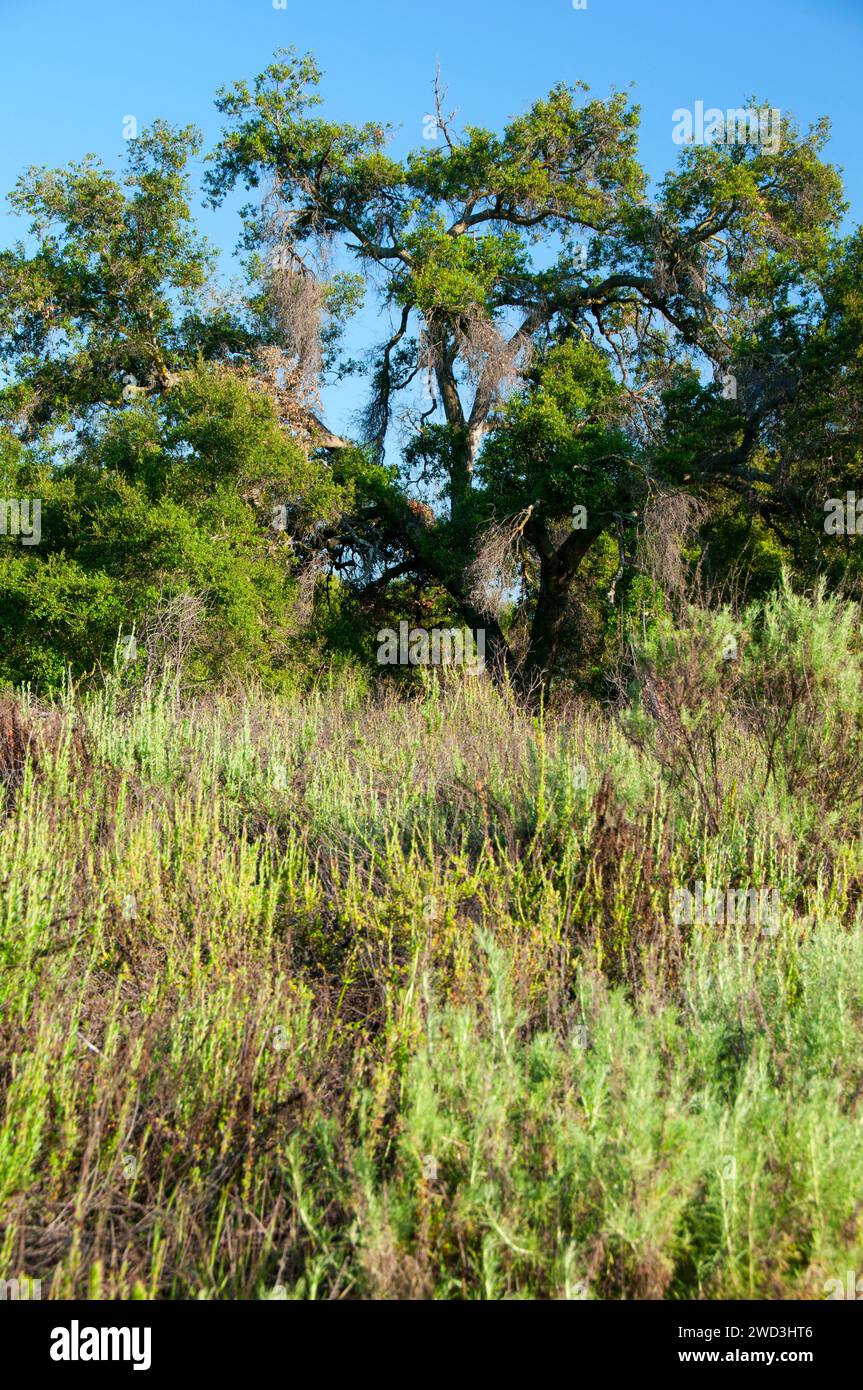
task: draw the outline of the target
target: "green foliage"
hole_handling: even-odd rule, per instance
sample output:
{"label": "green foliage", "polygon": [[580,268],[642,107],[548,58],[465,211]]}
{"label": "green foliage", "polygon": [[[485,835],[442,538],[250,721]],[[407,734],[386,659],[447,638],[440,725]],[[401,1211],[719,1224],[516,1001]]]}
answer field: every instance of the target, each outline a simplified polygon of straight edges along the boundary
{"label": "green foliage", "polygon": [[770,767],[794,793],[804,786],[833,814],[848,804],[859,804],[861,795],[856,771],[863,748],[863,661],[861,657],[861,618],[858,606],[828,595],[822,580],[810,597],[794,593],[786,573],[780,586],[747,615],[753,639],[747,644],[743,671],[744,697],[757,712],[756,724],[768,753]]}
{"label": "green foliage", "polygon": [[[224,371],[203,366],[182,375],[168,393],[109,416],[61,470],[35,464],[20,445],[11,451],[1,480],[4,497],[42,496],[42,543],[28,551],[16,536],[0,537],[0,561],[4,572],[0,673],[7,681],[30,680],[50,689],[63,685],[67,668],[77,677],[110,658],[119,631],[137,630],[145,640],[173,612],[183,596],[201,603],[193,627],[165,638],[184,649],[188,679],[210,682],[254,673],[266,683],[293,683],[301,674],[309,643],[296,612],[297,582],[315,528],[337,514],[346,497],[327,469],[304,456],[282,429],[270,398],[258,388]],[[275,508],[285,508],[286,528],[273,529]]]}
{"label": "green foliage", "polygon": [[[344,616],[376,610],[450,611],[474,627],[483,612],[496,659],[531,688],[599,689],[627,617],[614,610],[637,580],[639,523],[657,495],[692,492],[707,510],[698,535],[685,536],[684,564],[763,599],[787,565],[799,580],[858,581],[857,551],[820,527],[822,499],[854,487],[860,465],[861,237],[839,234],[845,205],[840,174],[823,158],[830,127],[823,119],[805,133],[783,109],[780,140],[687,146],[652,198],[637,153],[639,111],[623,92],[596,99],[582,83],[557,85],[499,131],[454,127],[439,108],[434,141],[400,159],[389,154],[390,126],[325,119],[316,59],[282,50],[257,78],[221,89],[222,138],[207,157],[206,193],[217,204],[239,185],[272,190],[257,208],[243,209],[246,285],[228,296],[213,283],[214,255],[192,225],[189,167],[201,150],[198,131],[157,122],[129,144],[125,173],[114,176],[91,156],[67,169],[29,169],[10,200],[28,224],[29,242],[0,254],[0,419],[27,451],[15,470],[40,469],[53,574],[68,561],[70,594],[91,583],[97,544],[107,551],[109,584],[86,600],[94,619],[84,634],[71,621],[41,639],[36,557],[3,547],[9,578],[6,610],[22,611],[30,656],[6,656],[5,674],[56,681],[71,659],[77,672],[105,657],[118,604],[140,622],[159,594],[205,596],[211,626],[196,680],[249,663],[268,682],[287,659],[291,585],[320,565],[337,591],[338,623],[322,617],[330,642],[344,639]],[[371,394],[353,443],[332,434],[315,415],[321,380],[366,370]],[[342,361],[344,326],[369,294],[389,326],[385,341]],[[292,554],[258,527],[269,505],[290,505]],[[508,590],[506,619],[492,618],[478,576]],[[316,459],[285,483],[287,437]],[[193,385],[208,362],[224,374],[217,401]],[[515,549],[497,548],[506,572],[487,573],[495,543],[510,526]],[[265,384],[276,414],[267,426],[262,399],[244,389]],[[122,517],[128,544],[115,547],[103,534]],[[355,635],[329,655],[357,651]],[[418,407],[418,382],[432,390]]]}
{"label": "green foliage", "polygon": [[541,499],[544,507],[553,517],[568,517],[576,505],[585,506],[592,526],[626,491],[621,488],[620,475],[626,476],[629,446],[623,431],[612,426],[621,409],[621,390],[602,354],[585,341],[568,340],[551,348],[532,366],[528,388],[510,398],[482,452],[478,477],[503,512],[517,510]]}
{"label": "green foliage", "polygon": [[468,315],[477,311],[492,315],[497,307],[500,284],[510,278],[527,274],[528,264],[522,235],[511,228],[497,236],[488,235],[476,240],[468,237],[454,238],[448,231],[442,216],[435,216],[427,225],[406,237],[406,247],[416,267],[411,279],[402,286],[401,297],[403,304],[416,304],[429,321],[442,310],[451,315]]}
{"label": "green foliage", "polygon": [[23,245],[0,254],[0,354],[15,370],[14,380],[0,393],[0,414],[46,428],[87,414],[102,402],[120,403],[126,375],[142,387],[161,378],[182,358],[178,321],[183,310],[190,313],[213,267],[213,254],[192,229],[186,166],[200,149],[200,134],[192,127],[177,131],[158,121],[128,145],[126,178],[120,181],[91,156],[65,170],[31,169],[20,178],[10,200],[13,211],[27,217],[37,250],[30,256]]}

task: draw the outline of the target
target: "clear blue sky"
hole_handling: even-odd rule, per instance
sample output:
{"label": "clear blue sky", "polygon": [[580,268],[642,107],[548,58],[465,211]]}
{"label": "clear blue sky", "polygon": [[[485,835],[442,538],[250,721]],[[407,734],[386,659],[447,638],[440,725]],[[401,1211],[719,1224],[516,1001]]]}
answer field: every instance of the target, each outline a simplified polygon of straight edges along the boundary
{"label": "clear blue sky", "polygon": [[[322,67],[327,114],[347,120],[387,119],[400,126],[398,147],[422,143],[422,118],[430,108],[437,60],[460,121],[498,127],[559,81],[585,80],[598,95],[630,86],[642,110],[642,159],[656,179],[675,163],[678,151],[671,138],[673,110],[703,100],[706,106],[737,107],[748,94],[794,112],[804,125],[824,113],[834,121],[830,157],[844,169],[853,222],[862,219],[863,163],[860,152],[860,99],[863,86],[863,0],[587,0],[586,10],[575,10],[571,0],[291,0],[276,10],[271,0],[0,0],[0,190],[5,194],[28,164],[62,165],[91,151],[116,167],[124,149],[122,118],[134,114],[141,127],[159,115],[175,123],[196,122],[211,145],[220,129],[212,98],[218,85],[257,74],[280,44],[314,51]],[[203,229],[225,252],[226,270],[238,233],[235,205],[215,213],[200,209]],[[9,244],[22,232],[3,206],[0,216],[0,244]]]}

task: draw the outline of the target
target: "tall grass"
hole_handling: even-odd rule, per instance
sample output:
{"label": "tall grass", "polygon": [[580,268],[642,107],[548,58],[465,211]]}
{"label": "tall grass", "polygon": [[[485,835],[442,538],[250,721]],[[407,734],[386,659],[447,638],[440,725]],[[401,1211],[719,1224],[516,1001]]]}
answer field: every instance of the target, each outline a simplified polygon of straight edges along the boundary
{"label": "tall grass", "polygon": [[[859,800],[832,814],[804,776],[789,784],[753,717],[714,727],[721,801],[708,800],[649,740],[595,707],[531,713],[483,680],[431,681],[409,699],[367,694],[347,680],[294,700],[185,699],[169,686],[130,697],[117,682],[49,709],[23,694],[0,705],[0,1276],[41,1278],[44,1296],[216,1298],[619,1298],[822,1297],[827,1282],[863,1265],[863,942],[860,907],[863,870]],[[674,886],[775,886],[783,906],[779,926],[674,923],[670,905]],[[806,753],[796,726],[790,760],[798,771]]]}

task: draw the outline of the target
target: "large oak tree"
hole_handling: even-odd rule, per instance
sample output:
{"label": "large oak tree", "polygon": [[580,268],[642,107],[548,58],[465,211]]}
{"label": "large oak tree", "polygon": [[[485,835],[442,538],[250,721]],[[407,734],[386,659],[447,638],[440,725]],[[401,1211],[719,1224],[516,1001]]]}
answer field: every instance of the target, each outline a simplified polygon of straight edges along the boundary
{"label": "large oak tree", "polygon": [[[652,193],[637,154],[638,112],[621,93],[597,100],[582,86],[558,86],[500,133],[470,126],[458,132],[438,96],[434,142],[400,160],[388,153],[392,133],[384,124],[346,125],[318,115],[319,71],[313,59],[285,52],[253,82],[222,90],[217,103],[227,122],[208,181],[215,201],[239,183],[264,191],[248,233],[282,266],[295,290],[314,280],[322,249],[350,257],[391,330],[367,358],[371,390],[361,443],[380,467],[360,466],[354,448],[333,462],[358,482],[359,507],[330,537],[331,561],[358,590],[378,597],[407,578],[440,584],[469,624],[483,626],[503,660],[514,665],[515,651],[482,595],[489,535],[509,541],[510,593],[528,626],[520,656],[529,673],[549,675],[559,666],[571,581],[600,536],[614,535],[625,567],[636,520],[655,495],[684,488],[726,497],[787,541],[814,526],[805,502],[812,461],[825,462],[837,429],[856,458],[860,430],[840,428],[830,406],[859,351],[860,333],[836,318],[837,296],[859,282],[859,252],[838,235],[844,207],[840,176],[822,157],[829,126],[823,121],[804,135],[784,113],[778,145],[716,143],[683,149],[677,166]],[[416,390],[427,374],[433,386],[425,407]]]}
{"label": "large oak tree", "polygon": [[[150,496],[190,468],[207,506],[236,492],[270,559],[272,503],[282,502],[291,544],[281,556],[285,581],[336,573],[361,610],[454,613],[486,633],[492,655],[532,685],[585,664],[574,591],[600,554],[610,597],[624,594],[645,520],[673,528],[680,507],[663,517],[662,500],[697,495],[709,527],[724,523],[726,550],[757,529],[809,573],[822,567],[845,573],[851,552],[823,532],[823,500],[859,485],[863,340],[861,234],[842,236],[842,180],[825,159],[826,121],[803,134],[785,112],[778,145],[714,143],[682,149],[676,168],[654,189],[638,159],[638,111],[622,93],[598,100],[582,86],[558,86],[500,132],[454,125],[439,89],[433,141],[399,159],[391,153],[393,132],[382,124],[348,125],[323,118],[315,60],[286,52],[256,78],[219,93],[226,129],[211,156],[206,192],[217,203],[239,184],[261,195],[245,213],[248,281],[230,296],[215,287],[213,255],[192,224],[188,168],[201,136],[158,123],[130,145],[122,182],[91,158],[66,170],[29,170],[11,200],[30,221],[30,242],[0,254],[0,420],[8,434],[1,457],[52,470],[58,487],[118,474]],[[321,420],[318,388],[356,368],[367,374],[367,409],[349,438]],[[268,394],[270,415],[302,448],[289,456],[262,444],[271,426],[224,374]],[[345,356],[344,323],[364,295],[382,325],[353,359]],[[15,558],[15,573],[81,545],[78,521],[53,537],[38,553]],[[213,559],[198,567],[212,588],[222,524],[207,531],[200,508],[195,526]],[[221,409],[235,412],[212,451],[208,419]],[[186,422],[184,401],[211,402]]]}

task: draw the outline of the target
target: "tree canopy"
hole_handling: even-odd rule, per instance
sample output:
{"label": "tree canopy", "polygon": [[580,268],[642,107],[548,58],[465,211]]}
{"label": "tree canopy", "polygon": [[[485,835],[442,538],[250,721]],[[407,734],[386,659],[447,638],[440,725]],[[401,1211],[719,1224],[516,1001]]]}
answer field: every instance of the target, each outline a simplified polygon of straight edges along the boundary
{"label": "tree canopy", "polygon": [[[852,545],[824,533],[824,501],[855,487],[860,451],[861,231],[845,234],[842,178],[824,157],[828,121],[803,132],[785,111],[778,142],[690,144],[655,188],[638,158],[639,111],[623,92],[597,99],[582,84],[558,85],[500,132],[455,124],[438,83],[434,140],[399,160],[387,124],[344,125],[324,118],[315,59],[284,51],[254,80],[223,88],[216,100],[225,128],[207,163],[206,196],[217,204],[239,185],[255,197],[244,213],[245,287],[229,297],[216,285],[213,253],[193,226],[188,166],[202,145],[198,132],[157,123],[131,144],[122,178],[90,157],[66,170],[28,170],[10,200],[29,221],[29,242],[0,254],[0,464],[5,495],[44,497],[44,542],[27,550],[2,540],[3,625],[26,637],[28,658],[6,656],[6,675],[55,680],[65,666],[97,661],[121,621],[138,620],[184,593],[201,601],[200,673],[251,666],[268,679],[314,652],[370,654],[370,634],[385,615],[455,618],[484,631],[497,664],[529,682],[589,681],[626,609],[670,575],[656,559],[669,532],[719,580],[740,569],[746,586],[768,586],[784,565],[846,583],[860,568]],[[325,425],[319,390],[351,371],[366,376],[367,406],[347,438]],[[345,324],[364,300],[388,327],[351,357]]]}

